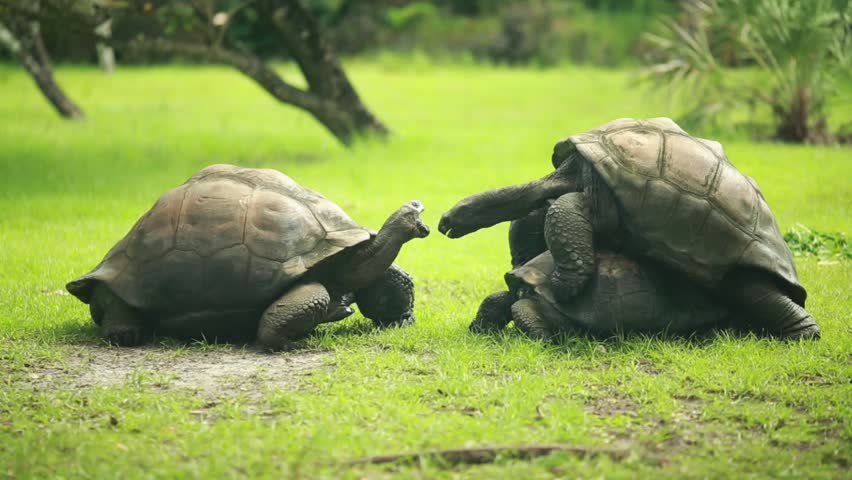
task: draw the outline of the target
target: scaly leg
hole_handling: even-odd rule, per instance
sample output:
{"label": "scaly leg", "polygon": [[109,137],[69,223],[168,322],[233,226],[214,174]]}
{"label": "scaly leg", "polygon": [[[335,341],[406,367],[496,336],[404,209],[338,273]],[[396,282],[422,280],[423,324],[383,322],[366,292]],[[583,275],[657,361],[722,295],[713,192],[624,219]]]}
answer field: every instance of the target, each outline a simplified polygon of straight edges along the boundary
{"label": "scaly leg", "polygon": [[380,327],[399,326],[407,326],[415,323],[415,316],[413,311],[414,301],[414,283],[412,277],[397,265],[392,265],[380,279],[367,287],[355,292],[355,300],[362,314],[373,321],[375,325]]}
{"label": "scaly leg", "polygon": [[534,302],[529,299],[521,299],[513,304],[511,308],[512,317],[516,328],[532,339],[541,340],[545,340],[551,338],[553,334],[542,316],[538,311]]}
{"label": "scaly leg", "polygon": [[144,343],[149,333],[141,314],[138,310],[130,306],[107,287],[101,284],[95,287],[90,303],[90,312],[93,319],[99,326],[101,335],[112,344],[122,346],[136,346]]}
{"label": "scaly leg", "polygon": [[512,267],[517,268],[538,255],[547,250],[547,245],[544,232],[545,218],[549,205],[533,211],[526,216],[511,222],[509,230],[509,242],[511,257]]}
{"label": "scaly leg", "polygon": [[585,193],[576,192],[563,195],[552,204],[547,213],[545,223],[545,237],[548,247],[554,259],[556,266],[551,278],[554,292],[560,302],[568,303],[584,287],[595,270],[594,243],[594,229]]}
{"label": "scaly leg", "polygon": [[486,297],[481,304],[477,312],[476,317],[470,325],[469,330],[475,333],[485,333],[498,331],[504,328],[511,320],[511,309],[512,305],[515,301],[515,295],[508,291],[500,291],[492,294]]}
{"label": "scaly leg", "polygon": [[305,337],[320,323],[327,317],[330,301],[329,293],[324,286],[318,283],[308,283],[295,286],[270,305],[262,315],[257,334],[257,341],[259,345],[272,349],[281,349],[285,347],[292,341]]}

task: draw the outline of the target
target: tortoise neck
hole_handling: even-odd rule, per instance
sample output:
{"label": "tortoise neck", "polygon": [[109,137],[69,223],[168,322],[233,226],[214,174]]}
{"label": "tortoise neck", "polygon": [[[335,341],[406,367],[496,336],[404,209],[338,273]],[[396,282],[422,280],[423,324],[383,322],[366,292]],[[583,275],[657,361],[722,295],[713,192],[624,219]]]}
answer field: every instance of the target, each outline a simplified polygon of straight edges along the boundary
{"label": "tortoise neck", "polygon": [[339,269],[334,282],[341,291],[352,292],[365,287],[379,279],[391,265],[397,256],[403,245],[408,239],[405,235],[392,225],[385,224],[375,237],[353,248],[353,252]]}

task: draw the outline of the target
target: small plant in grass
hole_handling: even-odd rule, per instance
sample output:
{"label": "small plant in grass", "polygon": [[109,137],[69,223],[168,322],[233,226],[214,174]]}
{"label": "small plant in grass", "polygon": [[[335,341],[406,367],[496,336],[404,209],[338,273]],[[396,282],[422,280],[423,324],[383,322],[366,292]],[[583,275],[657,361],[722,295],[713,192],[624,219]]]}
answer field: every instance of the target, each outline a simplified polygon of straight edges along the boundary
{"label": "small plant in grass", "polygon": [[[772,114],[776,138],[785,142],[822,143],[836,140],[827,127],[826,104],[837,83],[850,78],[850,54],[852,44],[852,0],[686,0],[681,16],[667,18],[656,32],[644,34],[644,39],[649,47],[649,66],[642,71],[642,78],[672,90],[691,110],[689,116],[696,120],[705,120],[733,107],[743,105],[768,107]],[[754,66],[760,71],[750,75],[734,75],[729,66]]]}
{"label": "small plant in grass", "polygon": [[797,224],[784,235],[784,239],[790,247],[795,256],[817,257],[821,259],[852,259],[852,247],[847,240],[844,234],[839,232],[835,233],[830,233],[815,231],[801,224]]}

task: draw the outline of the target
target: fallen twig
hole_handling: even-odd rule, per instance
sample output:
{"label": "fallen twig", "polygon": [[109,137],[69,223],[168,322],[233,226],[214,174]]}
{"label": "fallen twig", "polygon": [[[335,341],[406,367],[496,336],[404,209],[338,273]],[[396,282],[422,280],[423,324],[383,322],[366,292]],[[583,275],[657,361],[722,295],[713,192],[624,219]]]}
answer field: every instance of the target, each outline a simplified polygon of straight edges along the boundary
{"label": "fallen twig", "polygon": [[401,454],[383,455],[360,458],[345,462],[345,465],[382,464],[398,462],[411,462],[426,458],[435,458],[451,464],[480,464],[494,462],[499,454],[510,458],[531,459],[549,455],[553,453],[562,452],[570,453],[585,458],[600,456],[607,456],[615,460],[622,460],[630,456],[627,450],[600,449],[578,446],[552,444],[550,445],[534,445],[502,446],[430,450]]}

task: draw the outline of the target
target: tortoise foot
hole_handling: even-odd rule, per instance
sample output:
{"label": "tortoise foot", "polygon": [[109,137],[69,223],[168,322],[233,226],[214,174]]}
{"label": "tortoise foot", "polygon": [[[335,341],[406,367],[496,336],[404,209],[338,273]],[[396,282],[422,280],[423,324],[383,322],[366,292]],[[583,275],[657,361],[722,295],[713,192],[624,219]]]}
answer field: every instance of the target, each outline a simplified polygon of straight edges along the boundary
{"label": "tortoise foot", "polygon": [[108,329],[104,329],[102,336],[112,345],[124,347],[129,347],[141,345],[145,342],[145,333],[143,329],[131,326],[113,326]]}

